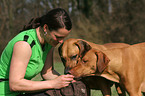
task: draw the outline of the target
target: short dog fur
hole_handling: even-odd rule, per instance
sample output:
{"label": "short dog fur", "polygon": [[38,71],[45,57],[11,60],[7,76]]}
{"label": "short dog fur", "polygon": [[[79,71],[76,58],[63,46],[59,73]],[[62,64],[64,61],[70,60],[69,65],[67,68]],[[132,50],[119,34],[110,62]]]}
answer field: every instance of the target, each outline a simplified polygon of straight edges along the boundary
{"label": "short dog fur", "polygon": [[122,87],[123,88],[128,92],[129,96],[142,96],[142,91],[145,96],[145,92],[145,52],[145,43],[138,43],[140,44],[135,44],[127,47],[121,48],[116,48],[104,50],[98,50],[93,48],[89,50],[84,54],[81,57],[78,62],[76,66],[69,70],[69,72],[77,78],[79,77],[92,76],[100,76],[112,81],[115,82],[119,83]]}
{"label": "short dog fur", "polygon": [[[78,61],[82,55],[86,53],[91,47],[99,50],[104,50],[116,48],[120,48],[130,46],[130,45],[123,43],[109,43],[102,45],[97,44],[90,42],[86,41],[86,40],[70,38],[71,39],[66,40],[59,48],[59,53],[62,61],[65,67],[65,71],[67,74],[67,71],[76,66]],[[106,96],[110,96],[111,94],[111,88],[110,88],[112,85],[114,83],[102,77],[96,76],[92,76],[90,77],[91,76],[80,79],[85,82],[85,83],[88,87],[88,88],[92,89],[101,90],[103,95]],[[119,94],[125,95],[124,94],[126,93],[122,92],[121,93],[120,87],[117,87],[118,93]],[[118,86],[117,83],[116,86]]]}

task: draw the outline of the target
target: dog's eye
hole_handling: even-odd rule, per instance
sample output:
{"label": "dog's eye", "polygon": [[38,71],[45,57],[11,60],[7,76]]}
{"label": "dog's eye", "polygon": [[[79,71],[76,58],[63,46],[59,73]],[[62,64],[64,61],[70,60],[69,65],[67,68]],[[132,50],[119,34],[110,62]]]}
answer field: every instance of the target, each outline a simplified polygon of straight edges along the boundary
{"label": "dog's eye", "polygon": [[86,63],[88,61],[86,60],[82,60],[83,63]]}
{"label": "dog's eye", "polygon": [[76,59],[77,55],[73,55],[75,56],[71,56],[72,61],[73,60]]}

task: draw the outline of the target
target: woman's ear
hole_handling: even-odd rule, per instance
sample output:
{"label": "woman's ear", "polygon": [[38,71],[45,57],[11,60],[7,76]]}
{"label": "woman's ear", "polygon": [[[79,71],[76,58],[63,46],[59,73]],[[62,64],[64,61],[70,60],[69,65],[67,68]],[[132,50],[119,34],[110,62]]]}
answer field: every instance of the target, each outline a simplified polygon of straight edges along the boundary
{"label": "woman's ear", "polygon": [[48,25],[46,24],[44,24],[43,28],[44,32],[47,32],[48,28]]}

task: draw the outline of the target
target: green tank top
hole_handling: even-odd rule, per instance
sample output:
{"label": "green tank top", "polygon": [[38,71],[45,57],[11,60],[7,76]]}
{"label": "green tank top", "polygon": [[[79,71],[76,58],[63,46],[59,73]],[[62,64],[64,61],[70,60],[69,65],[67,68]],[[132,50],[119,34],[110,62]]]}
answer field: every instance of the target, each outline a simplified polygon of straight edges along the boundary
{"label": "green tank top", "polygon": [[[43,49],[42,49],[39,41],[37,37],[36,30],[34,29],[29,29],[31,30],[27,30],[20,33],[16,36],[9,42],[4,50],[1,55],[0,60],[0,78],[7,79],[9,78],[9,72],[10,64],[12,56],[14,44],[19,41],[25,41],[29,43],[31,47],[32,53],[31,57],[28,64],[26,71],[25,76],[24,78],[30,80],[34,77],[39,73],[40,73],[44,65],[45,60],[48,52],[49,52],[52,47],[51,45],[47,44],[46,43]],[[15,92],[11,92],[9,89],[9,81],[3,81],[1,82],[0,83],[0,96],[15,96],[19,93]]]}

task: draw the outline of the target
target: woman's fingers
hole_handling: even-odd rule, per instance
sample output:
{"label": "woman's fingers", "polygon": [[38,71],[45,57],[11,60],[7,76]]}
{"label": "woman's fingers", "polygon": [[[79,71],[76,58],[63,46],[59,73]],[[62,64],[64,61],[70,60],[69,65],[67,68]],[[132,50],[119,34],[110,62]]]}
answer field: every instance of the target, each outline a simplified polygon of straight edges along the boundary
{"label": "woman's fingers", "polygon": [[54,85],[56,89],[58,89],[64,87],[69,86],[70,83],[75,81],[74,80],[73,78],[75,77],[72,75],[68,74],[66,75],[62,75],[55,79],[54,82],[55,85]]}
{"label": "woman's fingers", "polygon": [[75,77],[72,75],[66,74],[68,75],[64,75],[65,81],[66,81],[70,82],[74,80],[73,78]]}

